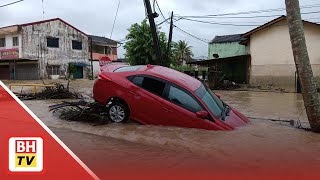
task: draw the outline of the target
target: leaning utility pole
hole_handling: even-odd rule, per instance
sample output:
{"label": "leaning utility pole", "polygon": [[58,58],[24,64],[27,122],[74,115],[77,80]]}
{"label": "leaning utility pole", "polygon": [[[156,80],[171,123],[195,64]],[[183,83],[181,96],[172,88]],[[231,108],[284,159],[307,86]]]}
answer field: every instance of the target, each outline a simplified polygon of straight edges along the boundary
{"label": "leaning utility pole", "polygon": [[314,79],[312,70],[307,49],[302,20],[301,17],[299,4],[299,0],[285,0],[287,14],[287,18],[292,47],[295,62],[297,71],[300,81],[302,88],[302,92],[304,103],[309,121],[312,129],[312,131],[320,133],[320,102],[319,95],[317,91],[317,87]]}
{"label": "leaning utility pole", "polygon": [[156,26],[154,19],[158,15],[155,13],[153,13],[150,2],[149,0],[144,0],[144,2],[146,10],[150,25],[151,31],[153,37],[153,41],[154,47],[156,54],[157,57],[156,58],[160,61],[160,65],[164,65],[162,57],[161,49],[159,41],[159,39]]}
{"label": "leaning utility pole", "polygon": [[93,69],[93,41],[91,36],[90,39],[90,55],[91,59],[90,57],[91,61],[91,80],[94,80],[94,76],[93,78],[94,74]]}
{"label": "leaning utility pole", "polygon": [[168,66],[170,66],[171,50],[172,39],[173,29],[173,11],[171,14],[171,18],[170,27],[169,36],[167,48],[167,56],[165,65]]}

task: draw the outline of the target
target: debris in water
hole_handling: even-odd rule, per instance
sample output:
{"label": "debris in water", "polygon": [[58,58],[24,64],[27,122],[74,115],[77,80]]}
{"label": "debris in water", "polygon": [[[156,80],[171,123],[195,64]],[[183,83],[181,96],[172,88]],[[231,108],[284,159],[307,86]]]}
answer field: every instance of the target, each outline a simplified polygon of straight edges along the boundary
{"label": "debris in water", "polygon": [[35,99],[37,100],[56,99],[80,99],[82,96],[78,93],[74,92],[76,91],[71,92],[69,88],[65,88],[65,86],[64,85],[60,83],[56,83],[54,88],[48,87],[47,87],[41,92],[35,94],[31,93],[24,93],[22,90],[21,93],[17,94],[18,97],[23,100],[31,100]]}
{"label": "debris in water", "polygon": [[90,103],[82,100],[81,101],[75,102],[63,102],[62,104],[58,104],[50,106],[49,105],[49,110],[54,112],[52,113],[59,113],[59,117],[64,120],[71,121],[79,121],[83,122],[92,123],[95,125],[103,125],[108,123],[109,121],[106,114],[107,110],[107,108],[103,105],[97,102]]}

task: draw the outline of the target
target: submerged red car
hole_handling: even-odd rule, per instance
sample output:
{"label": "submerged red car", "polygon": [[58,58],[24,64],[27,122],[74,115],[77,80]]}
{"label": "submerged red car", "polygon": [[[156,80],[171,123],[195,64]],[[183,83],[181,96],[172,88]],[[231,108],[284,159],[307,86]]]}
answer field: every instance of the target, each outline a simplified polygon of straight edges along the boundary
{"label": "submerged red car", "polygon": [[225,103],[214,93],[207,87],[198,80],[190,76],[166,67],[149,65],[131,66],[120,64],[111,64],[101,68],[101,72],[93,87],[93,95],[95,100],[107,106],[109,119],[113,122],[120,123],[126,122],[130,119],[137,121],[143,124],[184,127],[189,128],[197,128],[211,130],[232,130],[237,127],[242,126],[248,123],[248,118],[236,110]]}

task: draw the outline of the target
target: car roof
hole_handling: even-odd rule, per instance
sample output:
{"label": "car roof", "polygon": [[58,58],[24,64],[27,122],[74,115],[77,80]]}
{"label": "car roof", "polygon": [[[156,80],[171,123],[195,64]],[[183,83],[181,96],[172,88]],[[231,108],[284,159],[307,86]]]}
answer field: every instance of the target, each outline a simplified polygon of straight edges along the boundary
{"label": "car roof", "polygon": [[182,87],[189,89],[189,90],[194,91],[196,90],[200,87],[202,83],[198,80],[188,75],[172,69],[165,67],[159,66],[147,65],[143,67],[137,70],[137,71],[142,72],[146,72],[152,74],[154,74],[159,77],[170,81]]}

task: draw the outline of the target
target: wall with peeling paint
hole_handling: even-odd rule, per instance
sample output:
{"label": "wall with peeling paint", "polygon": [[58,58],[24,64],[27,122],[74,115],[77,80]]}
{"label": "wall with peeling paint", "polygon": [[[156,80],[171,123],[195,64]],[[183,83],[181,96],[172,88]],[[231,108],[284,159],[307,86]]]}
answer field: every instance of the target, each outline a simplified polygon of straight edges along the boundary
{"label": "wall with peeling paint", "polygon": [[[88,37],[84,34],[73,28],[63,22],[59,20],[25,26],[21,26],[19,30],[21,33],[22,41],[21,45],[22,59],[38,60],[39,72],[40,78],[48,78],[47,66],[54,65],[59,65],[61,69],[67,69],[69,63],[89,63],[88,44]],[[47,37],[59,38],[59,48],[47,47]],[[76,50],[72,49],[72,40],[82,41],[82,50]]]}

